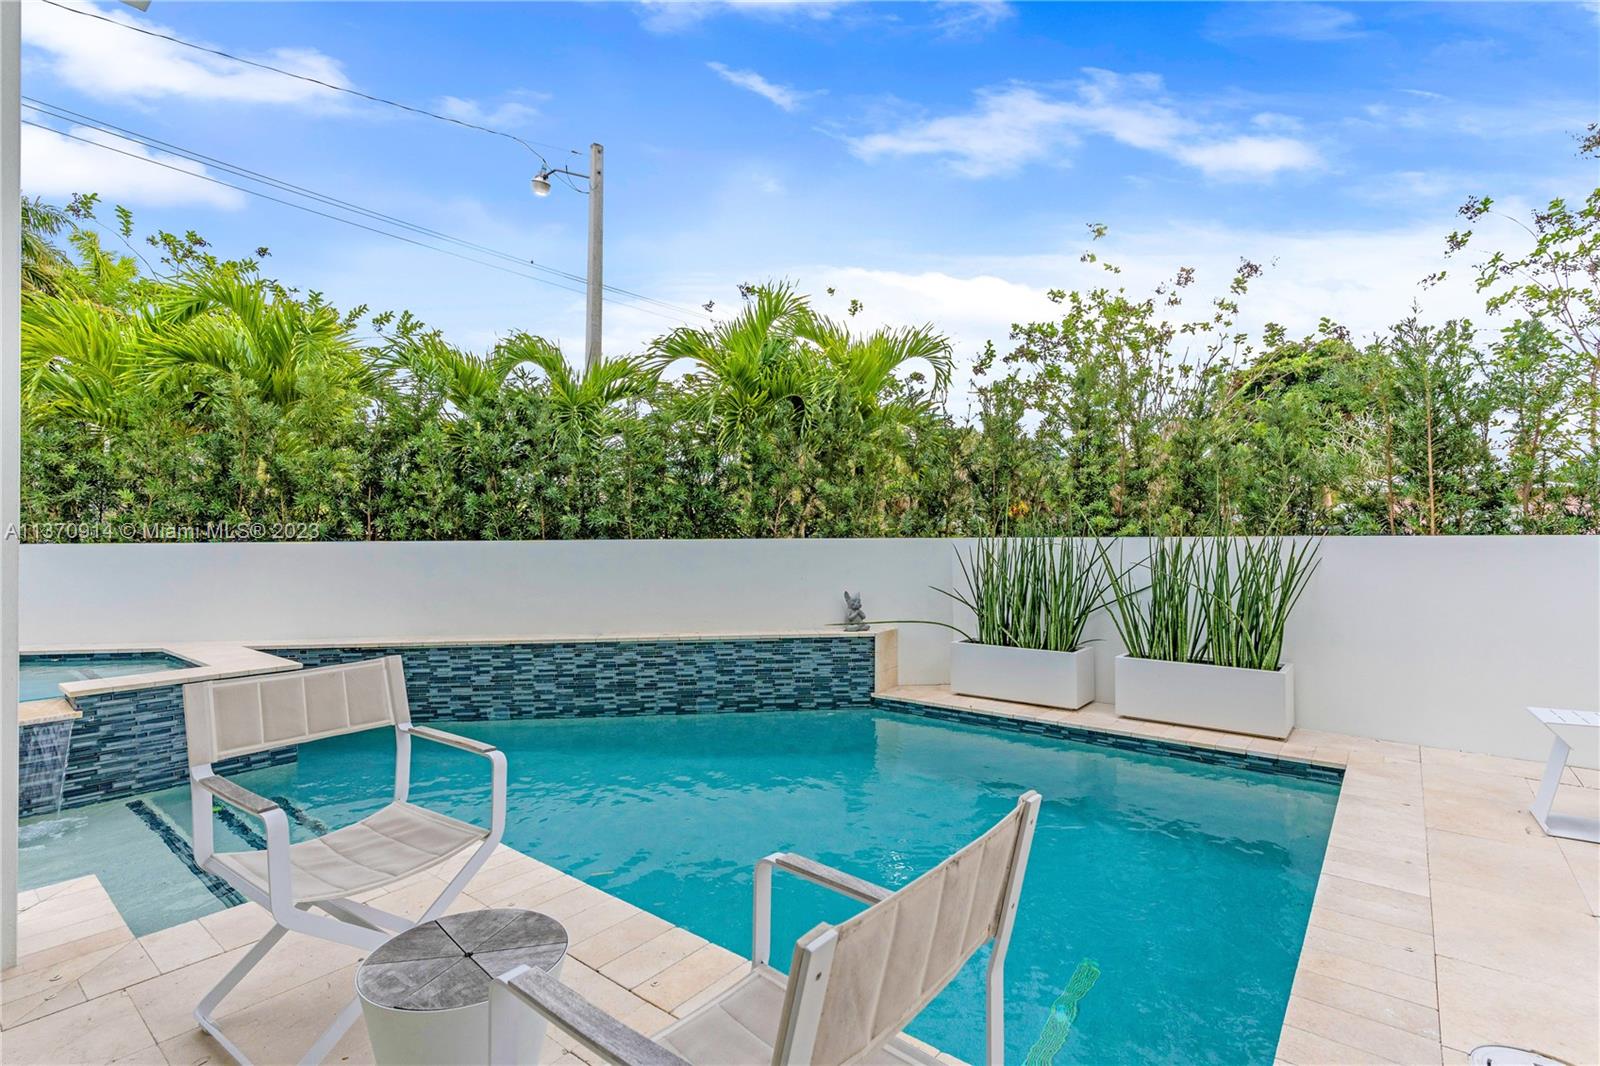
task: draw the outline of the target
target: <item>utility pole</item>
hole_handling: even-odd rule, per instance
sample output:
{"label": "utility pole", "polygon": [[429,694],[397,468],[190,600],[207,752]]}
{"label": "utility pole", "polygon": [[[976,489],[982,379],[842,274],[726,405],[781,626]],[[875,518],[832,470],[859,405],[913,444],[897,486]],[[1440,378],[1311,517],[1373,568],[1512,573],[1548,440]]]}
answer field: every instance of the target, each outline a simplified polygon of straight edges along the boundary
{"label": "utility pole", "polygon": [[590,149],[588,244],[587,270],[585,372],[592,372],[602,361],[601,335],[602,321],[603,271],[603,146],[592,142]]}
{"label": "utility pole", "polygon": [[590,172],[586,174],[567,168],[553,168],[546,164],[532,180],[532,192],[539,197],[548,196],[552,187],[550,179],[555,175],[565,175],[587,181],[589,199],[585,333],[585,373],[591,371],[603,361],[601,341],[603,289],[603,145],[593,142],[590,147]]}

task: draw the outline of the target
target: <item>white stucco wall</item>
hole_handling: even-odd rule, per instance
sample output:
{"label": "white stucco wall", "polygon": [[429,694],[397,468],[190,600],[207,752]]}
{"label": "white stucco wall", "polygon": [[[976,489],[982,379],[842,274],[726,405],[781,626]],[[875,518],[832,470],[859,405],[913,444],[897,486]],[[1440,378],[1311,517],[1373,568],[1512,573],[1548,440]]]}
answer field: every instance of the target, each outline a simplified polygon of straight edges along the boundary
{"label": "white stucco wall", "polygon": [[[1349,538],[1324,538],[1317,571],[1288,627],[1284,658],[1295,665],[1297,723],[1306,728],[1541,760],[1549,748],[1549,734],[1524,712],[1528,704],[1600,710],[1600,538],[1529,537]],[[1097,697],[1115,702],[1113,658],[1124,650],[1106,614],[1091,621],[1088,635],[1097,638]],[[1130,540],[1123,546],[1129,562],[1144,555],[1144,541]]]}
{"label": "white stucco wall", "polygon": [[[948,601],[927,587],[940,583],[950,550],[946,542],[933,540],[709,541],[513,542],[106,545],[30,545],[24,547],[21,584],[23,646],[131,643],[180,640],[313,641],[360,639],[751,632],[820,628],[844,620],[843,590],[863,591],[871,619],[949,617]],[[947,667],[948,631],[923,626],[901,633],[901,661],[911,680],[938,681]]]}
{"label": "white stucco wall", "polygon": [[[68,546],[25,545],[21,565],[21,636],[24,646],[122,644],[186,640],[272,641],[767,631],[816,628],[842,620],[842,589],[861,590],[871,619],[952,618],[951,603],[928,587],[952,582],[953,545],[941,540],[817,540]],[[1547,735],[1521,711],[1526,704],[1600,707],[1600,538],[1329,538],[1323,542],[1321,568],[1291,624],[1286,657],[1296,664],[1299,723],[1310,728],[1531,758],[1543,757]],[[899,640],[902,683],[932,683],[947,680],[949,631],[930,626],[904,626]],[[1103,617],[1091,626],[1099,644],[1099,696],[1113,701],[1112,657],[1121,649]],[[1143,544],[1128,542],[1130,560]]]}

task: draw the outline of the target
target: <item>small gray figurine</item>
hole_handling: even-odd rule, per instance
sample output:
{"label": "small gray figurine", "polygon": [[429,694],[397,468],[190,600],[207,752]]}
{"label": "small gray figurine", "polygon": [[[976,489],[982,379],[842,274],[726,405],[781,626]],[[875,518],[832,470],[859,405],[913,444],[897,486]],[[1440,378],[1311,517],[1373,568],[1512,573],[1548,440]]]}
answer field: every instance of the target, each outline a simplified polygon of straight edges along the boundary
{"label": "small gray figurine", "polygon": [[862,606],[862,599],[860,595],[853,595],[845,589],[844,598],[846,609],[845,630],[855,632],[864,631],[869,628],[865,620],[865,616]]}

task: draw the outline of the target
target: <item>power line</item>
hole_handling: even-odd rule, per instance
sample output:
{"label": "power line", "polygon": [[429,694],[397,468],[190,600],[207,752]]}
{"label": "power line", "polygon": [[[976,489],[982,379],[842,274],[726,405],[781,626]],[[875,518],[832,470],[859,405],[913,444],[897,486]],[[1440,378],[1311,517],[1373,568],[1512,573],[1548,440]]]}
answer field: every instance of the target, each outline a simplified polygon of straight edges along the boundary
{"label": "power line", "polygon": [[95,19],[113,26],[163,40],[238,63],[271,72],[403,111],[511,140],[523,146],[548,166],[548,160],[532,146],[536,144],[554,151],[576,154],[578,150],[541,142],[531,142],[511,133],[332,83],[309,75],[302,74],[236,55],[141,26],[111,18],[98,12],[79,8],[53,0],[42,0],[47,4],[69,13]]}
{"label": "power line", "polygon": [[[205,181],[359,229],[489,268],[545,284],[572,293],[583,294],[583,289],[562,284],[549,278],[514,269],[399,234],[265,193],[259,190],[226,181],[68,132],[64,132],[30,119],[21,119],[23,124],[48,131],[67,138],[175,172],[191,178]],[[683,318],[663,313],[652,308],[624,302],[626,307],[679,323]]]}
{"label": "power line", "polygon": [[[526,258],[437,230],[244,167],[48,102],[25,96],[23,100],[30,109],[64,121],[72,121],[137,142],[153,149],[172,153],[200,164],[212,166],[241,178],[269,186],[416,233],[453,244],[583,285],[588,282],[585,276],[545,265]],[[602,285],[603,289],[618,296],[655,305],[675,314],[692,318],[709,318],[703,311],[656,298],[615,285]]]}
{"label": "power line", "polygon": [[440,232],[346,201],[233,164],[63,107],[23,96],[25,103],[30,109],[64,121],[71,121],[203,164],[210,165],[239,177],[264,184],[413,231],[485,252],[518,264],[581,283],[586,280],[581,276],[550,267]]}

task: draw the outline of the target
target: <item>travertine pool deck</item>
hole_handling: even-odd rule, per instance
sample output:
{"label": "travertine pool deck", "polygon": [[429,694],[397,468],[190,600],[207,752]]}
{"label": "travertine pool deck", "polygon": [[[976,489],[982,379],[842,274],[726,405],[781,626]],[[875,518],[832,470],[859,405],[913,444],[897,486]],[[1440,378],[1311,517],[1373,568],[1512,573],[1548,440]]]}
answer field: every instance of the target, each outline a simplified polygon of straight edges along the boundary
{"label": "travertine pool deck", "polygon": [[[208,1036],[196,1028],[190,1012],[200,996],[272,923],[264,910],[249,903],[137,939],[129,932],[96,878],[87,877],[24,895],[20,924],[21,962],[2,979],[4,1060],[8,1063],[198,1063],[231,1061]],[[629,1024],[646,1032],[661,1028],[694,997],[732,976],[744,963],[738,956],[502,845],[452,908],[452,912],[500,905],[536,908],[563,921],[573,942],[562,979]],[[258,1063],[295,1062],[353,992],[354,971],[364,952],[290,933],[222,1004],[219,1022],[248,1055]],[[370,901],[377,907],[417,915],[444,886],[444,879],[429,871]],[[373,1060],[363,1025],[358,1023],[336,1048],[329,1062],[367,1063]],[[553,1032],[544,1061],[581,1062]]]}
{"label": "travertine pool deck", "polygon": [[[1532,1047],[1573,1064],[1600,1064],[1600,846],[1546,838],[1528,812],[1542,765],[1299,729],[1284,743],[1121,719],[1099,704],[1075,713],[952,695],[945,687],[896,687],[879,696],[1340,766],[1345,778],[1276,1058],[1293,1066],[1465,1062],[1470,1048],[1489,1042]],[[262,908],[247,904],[135,939],[95,877],[21,893],[20,964],[0,975],[0,1060],[7,1064],[224,1063],[229,1059],[192,1021],[194,1003],[271,924]],[[501,847],[452,909],[520,905],[550,913],[567,925],[573,946],[561,978],[633,1027],[653,1033],[738,977],[745,959],[508,847]],[[221,1022],[250,1057],[260,1064],[294,1062],[350,996],[360,951],[290,934],[220,1007]],[[445,866],[371,900],[384,909],[416,914],[442,889]],[[1593,770],[1570,769],[1556,809],[1593,815],[1600,807],[1600,779]],[[365,1029],[358,1022],[328,1061],[370,1063]],[[587,1061],[553,1029],[544,1060],[572,1064]]]}
{"label": "travertine pool deck", "polygon": [[[1108,705],[1093,704],[1077,713],[951,694],[947,686],[906,686],[879,693],[881,697],[1033,719],[1342,767],[1345,775],[1276,1058],[1294,1066],[1344,1066],[1371,1063],[1465,1063],[1472,1048],[1493,1043],[1533,1049],[1575,1065],[1600,1063],[1600,846],[1547,837],[1529,811],[1544,764],[1297,729],[1283,742],[1118,718]],[[1555,810],[1594,817],[1600,810],[1600,774],[1568,767]]]}
{"label": "travertine pool deck", "polygon": [[[0,975],[0,1060],[9,1066],[81,1066],[116,1063],[188,1066],[232,1061],[191,1016],[197,1001],[272,924],[265,909],[248,903],[145,936],[133,937],[97,878],[90,876],[20,894],[20,964]],[[524,907],[552,915],[565,925],[571,944],[560,978],[618,1019],[645,1033],[654,1033],[738,979],[748,968],[747,959],[503,845],[452,905],[451,912],[491,907]],[[296,1062],[354,993],[354,975],[363,951],[289,933],[224,1001],[216,1014],[225,1032],[260,1066]],[[463,856],[387,891],[360,897],[382,909],[418,916],[467,858]],[[358,1021],[326,1061],[359,1065],[374,1062],[364,1025]],[[591,1061],[552,1026],[541,1061],[572,1066]]]}

